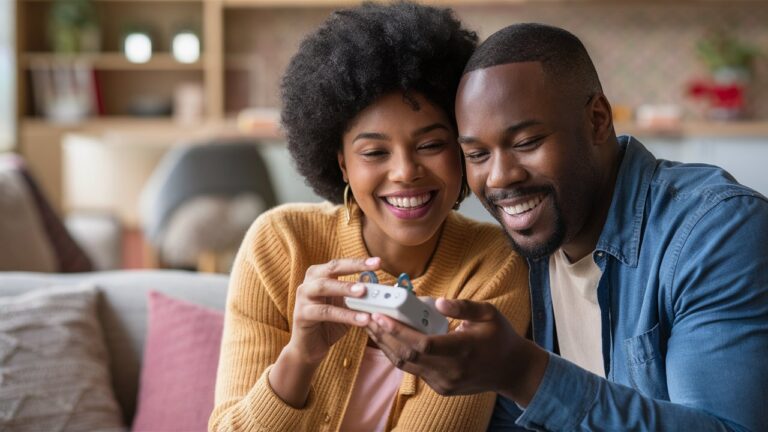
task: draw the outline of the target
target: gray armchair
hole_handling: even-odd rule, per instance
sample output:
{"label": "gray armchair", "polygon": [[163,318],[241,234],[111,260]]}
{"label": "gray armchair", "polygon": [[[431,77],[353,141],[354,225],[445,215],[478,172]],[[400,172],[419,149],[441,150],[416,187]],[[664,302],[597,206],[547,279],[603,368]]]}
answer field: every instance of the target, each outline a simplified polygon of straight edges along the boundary
{"label": "gray armchair", "polygon": [[176,147],[165,155],[148,181],[141,195],[140,211],[143,231],[161,267],[192,268],[207,271],[219,271],[228,265],[249,226],[258,215],[276,204],[275,194],[267,167],[256,143],[251,141],[211,143]]}

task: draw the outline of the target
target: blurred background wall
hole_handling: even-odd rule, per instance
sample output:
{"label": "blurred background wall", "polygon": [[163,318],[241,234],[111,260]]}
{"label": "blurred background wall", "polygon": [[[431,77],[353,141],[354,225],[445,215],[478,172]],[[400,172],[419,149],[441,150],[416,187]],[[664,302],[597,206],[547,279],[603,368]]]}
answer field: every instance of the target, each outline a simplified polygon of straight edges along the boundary
{"label": "blurred background wall", "polygon": [[[689,116],[702,117],[701,111],[686,94],[687,83],[693,78],[706,75],[707,69],[697,57],[696,46],[701,39],[713,31],[726,31],[734,37],[762,50],[768,56],[768,3],[761,1],[578,1],[572,2],[530,1],[491,6],[454,6],[457,15],[483,39],[499,29],[516,22],[540,22],[560,26],[574,33],[582,39],[593,58],[610,101],[633,108],[648,103],[672,103],[681,105]],[[231,29],[226,40],[226,51],[251,54],[256,68],[251,71],[250,88],[251,104],[261,106],[279,106],[278,84],[280,76],[303,35],[317,26],[333,8],[301,9],[276,8],[267,10],[238,9],[227,11],[227,22]],[[755,63],[754,80],[751,84],[749,98],[751,117],[768,119],[768,64],[764,57]]]}

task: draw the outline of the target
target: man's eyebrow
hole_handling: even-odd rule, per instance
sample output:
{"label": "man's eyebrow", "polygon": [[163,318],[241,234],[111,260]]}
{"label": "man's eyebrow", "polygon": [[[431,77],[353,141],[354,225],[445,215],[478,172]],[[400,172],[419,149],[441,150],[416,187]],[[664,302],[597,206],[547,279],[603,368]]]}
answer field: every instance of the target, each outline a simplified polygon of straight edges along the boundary
{"label": "man's eyebrow", "polygon": [[505,130],[505,135],[513,135],[518,132],[532,126],[544,124],[541,121],[533,119],[529,119],[510,126]]}
{"label": "man's eyebrow", "polygon": [[[515,134],[520,131],[532,126],[544,124],[541,121],[533,119],[529,119],[510,126],[505,129],[504,134],[506,136],[510,136]],[[477,138],[471,136],[467,136],[459,135],[457,139],[459,144],[472,144],[478,142]]]}
{"label": "man's eyebrow", "polygon": [[364,139],[381,140],[387,141],[391,138],[387,135],[382,133],[368,132],[364,132],[359,134],[352,140],[352,143],[360,139]]}

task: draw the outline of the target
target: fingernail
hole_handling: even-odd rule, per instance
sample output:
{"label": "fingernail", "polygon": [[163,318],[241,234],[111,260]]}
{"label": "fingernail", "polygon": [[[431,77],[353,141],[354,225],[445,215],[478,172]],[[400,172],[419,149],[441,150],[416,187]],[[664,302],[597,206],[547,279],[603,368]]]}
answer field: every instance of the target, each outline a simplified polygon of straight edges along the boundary
{"label": "fingernail", "polygon": [[356,314],[355,319],[356,321],[361,322],[366,322],[368,319],[368,315],[363,313],[359,314]]}
{"label": "fingernail", "polygon": [[364,287],[364,285],[360,284],[354,284],[350,289],[351,292],[354,293],[359,293],[363,291]]}
{"label": "fingernail", "polygon": [[435,303],[438,310],[446,314],[454,314],[457,312],[454,304],[448,300],[444,298],[438,298]]}
{"label": "fingernail", "polygon": [[373,257],[366,259],[365,262],[366,265],[371,266],[378,264],[380,258],[376,257]]}
{"label": "fingernail", "polygon": [[386,320],[385,320],[381,317],[376,317],[376,319],[375,320],[378,325],[385,330],[389,331],[390,329],[387,324]]}

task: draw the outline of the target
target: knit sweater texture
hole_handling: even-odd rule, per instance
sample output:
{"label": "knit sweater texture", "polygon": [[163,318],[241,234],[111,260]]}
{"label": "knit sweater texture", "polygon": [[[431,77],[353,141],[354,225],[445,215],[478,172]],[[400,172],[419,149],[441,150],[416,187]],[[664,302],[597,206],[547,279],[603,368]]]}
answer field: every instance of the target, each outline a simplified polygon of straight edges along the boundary
{"label": "knit sweater texture", "polygon": [[[332,347],[315,374],[306,405],[300,410],[287,405],[272,391],[267,377],[271,366],[289,341],[297,287],[303,282],[308,267],[338,258],[369,258],[362,234],[361,213],[356,207],[348,224],[343,207],[324,204],[287,204],[265,213],[256,220],[246,236],[236,258],[231,277],[227,301],[224,331],[216,385],[215,405],[208,428],[217,431],[337,431],[342,423],[368,338],[365,329],[353,328]],[[412,280],[415,294],[424,296],[467,299],[492,302],[510,320],[518,334],[525,335],[530,319],[527,268],[524,260],[511,249],[499,227],[470,220],[452,211],[446,221],[436,250],[425,273]],[[493,393],[446,397],[440,396],[420,379],[406,373],[395,397],[388,421],[388,430],[409,431],[485,431],[496,399]],[[383,271],[376,271],[381,284],[394,285],[396,277]],[[355,281],[355,275],[341,278]],[[452,320],[451,330],[459,323]]]}

